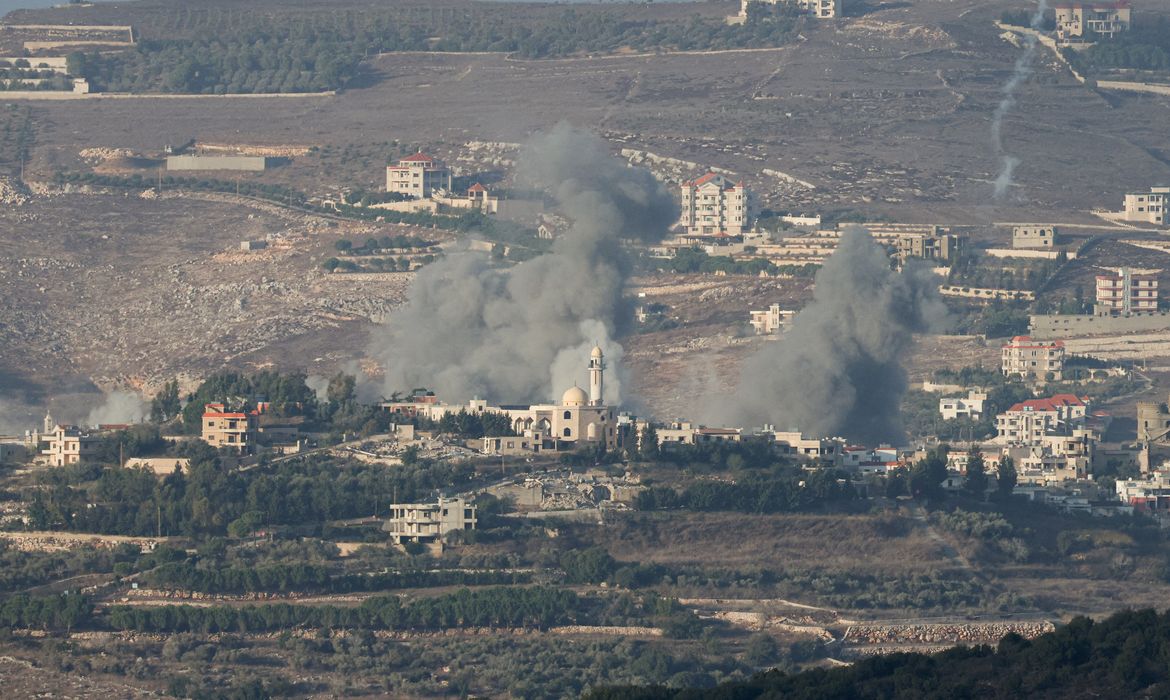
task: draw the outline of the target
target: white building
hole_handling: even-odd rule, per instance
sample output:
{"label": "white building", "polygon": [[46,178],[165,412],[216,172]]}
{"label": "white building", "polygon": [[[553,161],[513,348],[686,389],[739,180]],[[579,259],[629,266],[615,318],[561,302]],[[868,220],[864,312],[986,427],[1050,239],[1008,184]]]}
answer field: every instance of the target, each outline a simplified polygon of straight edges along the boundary
{"label": "white building", "polygon": [[452,185],[451,172],[443,162],[421,153],[401,158],[397,165],[386,167],[386,191],[409,195],[419,199],[428,199],[435,190],[450,192]]}
{"label": "white building", "polygon": [[689,235],[718,236],[739,236],[749,229],[754,215],[752,194],[743,182],[733,183],[722,175],[711,172],[696,179],[683,182],[681,186],[681,213],[679,224]]}
{"label": "white building", "polygon": [[1170,187],[1152,187],[1148,193],[1126,193],[1124,203],[1123,220],[1127,221],[1163,225],[1167,224],[1166,213],[1167,205],[1170,201]]}
{"label": "white building", "polygon": [[1088,400],[1071,394],[1058,394],[1048,398],[1034,399],[1015,404],[1005,412],[998,415],[996,420],[997,434],[996,440],[1001,443],[1044,446],[1046,436],[1073,436],[1075,431],[1084,427],[1087,415]]}
{"label": "white building", "polygon": [[1119,268],[1107,274],[1096,276],[1096,299],[1095,314],[1100,315],[1120,315],[1125,316],[1137,313],[1152,313],[1158,311],[1158,274],[1160,270],[1142,270],[1126,268]]}
{"label": "white building", "polygon": [[1038,341],[1026,336],[1016,336],[1001,348],[1001,372],[1005,377],[1017,376],[1027,379],[1047,380],[1050,373],[1053,380],[1061,380],[1066,350],[1062,341]]}
{"label": "white building", "polygon": [[967,397],[947,397],[939,399],[939,410],[943,420],[953,420],[959,418],[969,418],[973,420],[978,420],[982,418],[984,411],[984,406],[987,399],[987,393],[975,390],[970,390]]}
{"label": "white building", "polygon": [[690,445],[717,442],[741,442],[743,433],[738,429],[728,428],[712,428],[698,425],[688,422],[675,422],[655,429],[660,446],[679,445]]}
{"label": "white building", "polygon": [[810,16],[822,19],[828,19],[843,16],[843,0],[741,0],[741,8],[738,17],[741,22],[746,19],[748,12],[748,6],[754,2],[773,5],[780,4],[786,4],[794,6]]}
{"label": "white building", "polygon": [[1164,471],[1156,471],[1149,474],[1147,478],[1138,480],[1118,480],[1115,485],[1118,498],[1121,502],[1134,506],[1136,511],[1158,513],[1170,510],[1170,472]]}
{"label": "white building", "polygon": [[477,524],[476,507],[460,499],[449,499],[439,498],[437,503],[417,504],[395,504],[391,506],[391,513],[383,528],[395,543],[401,544],[405,542],[428,543],[443,539],[452,532],[475,529]]}
{"label": "white building", "polygon": [[771,304],[767,310],[750,310],[750,325],[754,328],[757,335],[771,335],[787,331],[798,311],[781,309],[780,304]]}

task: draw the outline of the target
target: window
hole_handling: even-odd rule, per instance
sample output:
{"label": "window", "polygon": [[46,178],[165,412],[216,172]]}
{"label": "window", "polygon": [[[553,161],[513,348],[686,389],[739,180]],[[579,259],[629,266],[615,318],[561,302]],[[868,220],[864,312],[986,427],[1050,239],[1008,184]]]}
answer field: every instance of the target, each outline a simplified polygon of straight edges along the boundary
{"label": "window", "polygon": [[563,418],[567,420],[572,418],[571,417],[571,411],[567,410],[563,412]]}
{"label": "window", "polygon": [[571,429],[567,427],[563,429],[563,436],[566,437],[571,437]]}

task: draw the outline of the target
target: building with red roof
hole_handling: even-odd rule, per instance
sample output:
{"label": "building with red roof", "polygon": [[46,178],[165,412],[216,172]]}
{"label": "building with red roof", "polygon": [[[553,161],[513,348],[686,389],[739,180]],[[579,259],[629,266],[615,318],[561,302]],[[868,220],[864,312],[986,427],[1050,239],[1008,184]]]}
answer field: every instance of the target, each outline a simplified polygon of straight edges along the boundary
{"label": "building with red roof", "polygon": [[1042,445],[1046,436],[1070,435],[1084,427],[1090,400],[1086,397],[1079,397],[1073,394],[1057,394],[1051,397],[1027,400],[1016,404],[997,416],[997,440],[1004,443],[1028,445]]}
{"label": "building with red roof", "polygon": [[386,170],[386,191],[408,195],[420,199],[428,199],[435,190],[450,192],[452,185],[451,172],[442,161],[420,152],[401,158],[396,165],[388,166]]}
{"label": "building with red roof", "polygon": [[740,236],[749,230],[755,217],[754,199],[750,191],[743,182],[733,182],[723,175],[709,171],[701,177],[681,183],[681,213],[679,224],[686,236],[722,237]]}
{"label": "building with red roof", "polygon": [[258,425],[259,412],[255,410],[249,411],[229,411],[223,403],[207,403],[202,418],[202,439],[213,447],[231,447],[242,453],[247,451],[254,441],[255,435]]}

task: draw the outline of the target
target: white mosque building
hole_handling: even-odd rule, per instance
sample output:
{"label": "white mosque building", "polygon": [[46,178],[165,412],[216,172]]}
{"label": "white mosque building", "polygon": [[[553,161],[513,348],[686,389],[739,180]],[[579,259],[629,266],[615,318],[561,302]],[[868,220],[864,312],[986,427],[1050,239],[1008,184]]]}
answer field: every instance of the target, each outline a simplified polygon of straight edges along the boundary
{"label": "white mosque building", "polygon": [[439,402],[433,397],[413,397],[404,401],[382,405],[395,413],[424,416],[437,421],[447,414],[462,411],[473,413],[495,412],[508,415],[516,436],[484,437],[483,450],[490,454],[509,454],[574,449],[588,443],[602,443],[608,451],[617,447],[619,438],[615,408],[604,403],[604,353],[598,345],[589,353],[589,392],[575,385],[564,391],[559,402],[546,404],[489,406],[486,400],[474,399],[465,405],[451,405]]}

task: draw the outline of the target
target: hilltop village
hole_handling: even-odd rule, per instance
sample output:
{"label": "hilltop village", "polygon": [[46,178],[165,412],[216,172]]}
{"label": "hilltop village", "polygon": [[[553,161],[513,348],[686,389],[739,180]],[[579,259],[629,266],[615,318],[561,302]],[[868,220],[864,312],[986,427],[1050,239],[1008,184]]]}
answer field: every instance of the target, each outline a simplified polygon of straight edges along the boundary
{"label": "hilltop village", "polygon": [[1163,608],[1170,590],[1170,238],[1166,111],[1170,106],[1170,13],[1164,0],[1026,5],[1008,1],[712,0],[636,3],[300,0],[157,0],[17,10],[0,21],[0,593],[0,675],[16,697],[370,697],[615,698],[823,696],[845,686],[868,698],[921,691],[921,697],[1145,697],[1168,684]]}

